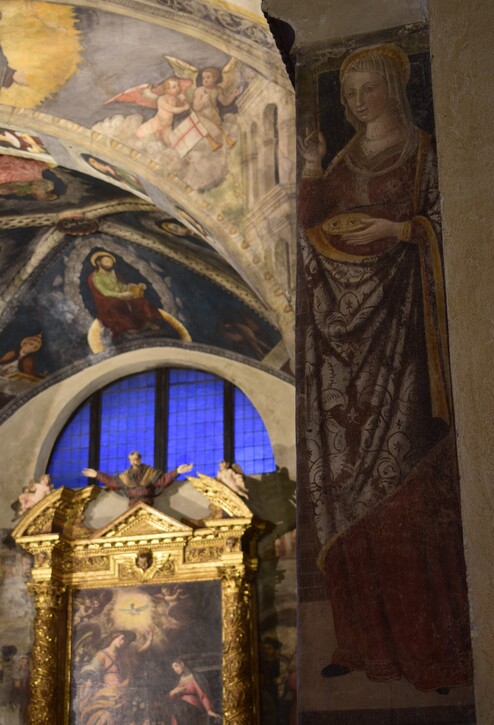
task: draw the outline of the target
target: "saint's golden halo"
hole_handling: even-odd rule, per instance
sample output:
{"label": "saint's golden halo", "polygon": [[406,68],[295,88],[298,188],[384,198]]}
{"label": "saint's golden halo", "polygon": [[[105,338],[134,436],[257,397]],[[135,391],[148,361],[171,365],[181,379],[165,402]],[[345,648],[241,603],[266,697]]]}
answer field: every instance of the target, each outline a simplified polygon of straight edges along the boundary
{"label": "saint's golden halo", "polygon": [[405,85],[407,84],[410,74],[410,64],[408,56],[402,49],[395,45],[391,44],[380,44],[382,45],[370,46],[362,48],[350,54],[343,62],[340,69],[340,82],[342,82],[347,70],[356,62],[362,59],[375,55],[381,55],[389,57],[395,62],[399,69],[400,74]]}
{"label": "saint's golden halo", "polygon": [[98,259],[104,257],[108,257],[112,260],[114,264],[116,263],[116,259],[111,253],[104,251],[100,250],[92,254],[90,258],[90,262],[93,267],[96,267],[96,263]]}

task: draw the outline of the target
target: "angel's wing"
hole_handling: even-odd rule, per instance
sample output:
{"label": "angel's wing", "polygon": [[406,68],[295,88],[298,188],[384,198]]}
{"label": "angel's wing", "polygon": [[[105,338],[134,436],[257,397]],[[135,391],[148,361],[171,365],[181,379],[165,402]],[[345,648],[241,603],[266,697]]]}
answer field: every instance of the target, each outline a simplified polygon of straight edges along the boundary
{"label": "angel's wing", "polygon": [[105,101],[105,104],[116,102],[134,103],[138,105],[145,106],[151,108],[157,108],[158,95],[153,93],[151,84],[142,84],[126,90]]}
{"label": "angel's wing", "polygon": [[165,58],[171,66],[175,75],[179,78],[188,79],[194,83],[196,79],[198,72],[198,68],[190,64],[185,61],[178,59],[174,57],[165,55]]}
{"label": "angel's wing", "polygon": [[242,76],[240,63],[237,59],[232,57],[222,69],[222,73],[223,79],[221,85],[226,92],[234,87],[240,87],[244,85],[244,82]]}
{"label": "angel's wing", "polygon": [[239,68],[239,63],[238,59],[231,57],[229,60],[222,69],[222,71],[223,75],[227,75],[231,73],[236,72]]}
{"label": "angel's wing", "polygon": [[243,475],[243,471],[241,467],[238,464],[234,463],[231,466],[231,467],[235,472],[235,473]]}

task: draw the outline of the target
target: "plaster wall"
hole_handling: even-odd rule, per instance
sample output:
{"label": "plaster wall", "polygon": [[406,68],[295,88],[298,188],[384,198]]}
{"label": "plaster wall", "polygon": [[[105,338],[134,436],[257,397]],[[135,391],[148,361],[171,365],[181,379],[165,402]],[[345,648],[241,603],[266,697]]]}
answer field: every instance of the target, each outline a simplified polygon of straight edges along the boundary
{"label": "plaster wall", "polygon": [[[197,351],[193,352],[177,348],[153,348],[128,352],[97,364],[47,389],[27,403],[0,427],[0,433],[3,447],[10,452],[0,472],[0,487],[7,502],[15,500],[24,484],[34,476],[38,476],[45,471],[53,444],[66,421],[79,404],[94,391],[120,377],[159,366],[195,367],[226,378],[239,387],[251,400],[259,412],[267,428],[278,466],[287,468],[292,478],[295,474],[294,388],[291,384],[262,370],[237,361]],[[12,527],[10,509],[7,505],[0,513],[0,527]]]}
{"label": "plaster wall", "polygon": [[452,369],[462,495],[462,511],[472,619],[477,720],[480,725],[494,724],[494,695],[492,687],[492,673],[494,669],[494,534],[492,522],[494,499],[492,480],[494,465],[494,430],[492,423],[494,404],[494,372],[492,361],[494,334],[492,311],[494,304],[494,276],[492,245],[494,236],[492,190],[494,183],[492,118],[494,114],[492,35],[494,27],[494,5],[488,0],[473,0],[467,4],[460,0],[449,0],[449,3],[430,2],[430,34],[439,164]]}
{"label": "plaster wall", "polygon": [[295,46],[300,47],[308,43],[326,42],[330,40],[371,32],[393,27],[426,21],[427,17],[427,0],[374,0],[371,4],[365,0],[352,0],[346,3],[339,0],[311,0],[311,2],[301,4],[298,0],[263,0],[262,5],[264,11],[274,18],[279,18],[292,25],[296,34]]}

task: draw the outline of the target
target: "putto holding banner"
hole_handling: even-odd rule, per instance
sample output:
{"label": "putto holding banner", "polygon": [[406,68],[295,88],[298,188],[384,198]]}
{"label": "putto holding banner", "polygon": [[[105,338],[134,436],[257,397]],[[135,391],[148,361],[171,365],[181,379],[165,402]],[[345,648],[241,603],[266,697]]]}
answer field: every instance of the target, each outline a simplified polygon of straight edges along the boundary
{"label": "putto holding banner", "polygon": [[[120,93],[106,101],[107,104],[115,102],[136,104],[145,107],[157,109],[155,116],[139,125],[135,132],[138,139],[157,138],[167,146],[176,150],[182,159],[204,138],[208,140],[212,151],[218,150],[225,140],[228,146],[233,146],[236,142],[222,130],[222,119],[224,114],[237,112],[234,101],[244,90],[243,84],[237,84],[238,64],[233,58],[222,68],[210,67],[199,70],[186,62],[169,56],[165,56],[176,74],[165,79],[158,84],[141,84]],[[195,79],[197,88],[192,93],[191,89]]]}

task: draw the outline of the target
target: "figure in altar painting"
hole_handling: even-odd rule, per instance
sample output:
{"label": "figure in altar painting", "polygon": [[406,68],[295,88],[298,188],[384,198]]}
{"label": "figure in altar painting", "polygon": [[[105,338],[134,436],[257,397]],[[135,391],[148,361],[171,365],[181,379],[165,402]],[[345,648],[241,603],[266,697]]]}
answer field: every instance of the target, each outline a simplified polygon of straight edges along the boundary
{"label": "figure in altar painting", "polygon": [[131,659],[128,655],[129,645],[136,640],[136,632],[123,630],[112,632],[90,662],[81,668],[79,690],[77,694],[77,707],[80,725],[114,725],[128,721],[126,717],[128,708],[129,686],[131,670],[130,664]]}
{"label": "figure in altar painting", "polygon": [[450,688],[471,683],[472,667],[447,345],[445,304],[441,260],[439,198],[435,151],[430,135],[415,126],[406,92],[411,67],[407,56],[397,45],[383,45],[359,49],[344,60],[340,69],[341,101],[356,133],[324,172],[322,165],[327,143],[317,128],[300,141],[304,164],[300,195],[300,220],[305,232],[302,242],[304,272],[299,289],[301,367],[299,421],[302,433],[301,480],[310,492],[320,546],[319,564],[327,577],[338,647],[321,673],[325,678],[363,670],[372,680],[385,681],[404,677],[418,689],[446,694]]}
{"label": "figure in altar painting", "polygon": [[192,671],[180,658],[172,662],[172,668],[175,674],[179,676],[179,680],[176,686],[168,693],[172,703],[172,710],[171,725],[208,725],[210,718],[215,721],[221,721],[221,716],[212,710],[211,696],[208,684],[205,678]]}
{"label": "figure in altar painting", "polygon": [[129,507],[140,501],[153,507],[155,498],[174,482],[178,475],[189,472],[193,468],[193,464],[181,464],[171,471],[165,472],[143,463],[141,454],[134,450],[128,456],[130,465],[125,471],[114,476],[89,468],[84,468],[81,473],[87,477],[97,479],[108,490],[117,492],[127,497],[129,501]]}

